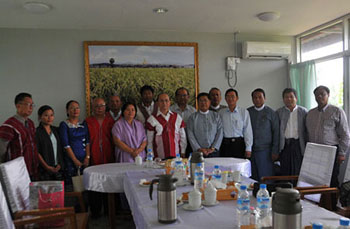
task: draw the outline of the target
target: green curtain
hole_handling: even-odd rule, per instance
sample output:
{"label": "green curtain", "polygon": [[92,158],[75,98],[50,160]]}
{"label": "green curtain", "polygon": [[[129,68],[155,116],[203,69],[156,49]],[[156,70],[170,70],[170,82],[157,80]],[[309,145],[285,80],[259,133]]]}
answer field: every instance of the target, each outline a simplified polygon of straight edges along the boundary
{"label": "green curtain", "polygon": [[316,70],[315,61],[310,61],[304,62],[302,63],[294,64],[290,66],[290,79],[292,87],[293,88],[297,91],[297,95],[298,99],[297,104],[305,107],[308,109],[310,109],[316,106],[315,97],[314,99],[313,91],[316,87]]}

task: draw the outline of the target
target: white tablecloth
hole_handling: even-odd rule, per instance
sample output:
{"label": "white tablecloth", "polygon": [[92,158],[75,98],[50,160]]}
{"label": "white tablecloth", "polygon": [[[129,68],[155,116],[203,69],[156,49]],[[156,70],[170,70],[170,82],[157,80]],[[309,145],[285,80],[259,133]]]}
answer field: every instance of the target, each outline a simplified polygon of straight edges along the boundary
{"label": "white tablecloth", "polygon": [[[124,188],[123,181],[126,171],[135,171],[158,170],[151,168],[146,168],[145,164],[138,166],[133,163],[111,163],[102,165],[90,166],[84,170],[83,180],[85,189],[87,190],[106,193],[124,193]],[[251,172],[250,162],[249,160],[233,158],[206,158],[205,161],[205,169],[206,173],[210,173],[213,169],[216,164],[220,165],[222,170],[227,170],[232,169],[232,171],[240,170],[243,176],[249,177]],[[160,171],[165,171],[161,170],[157,169]]]}
{"label": "white tablecloth", "polygon": [[[186,211],[180,205],[177,209],[178,218],[176,222],[168,225],[159,223],[157,216],[157,188],[155,184],[153,195],[153,201],[150,200],[148,187],[141,187],[139,184],[139,180],[144,178],[148,180],[155,178],[155,174],[160,174],[154,171],[144,171],[127,172],[124,181],[124,185],[125,193],[132,211],[135,224],[138,229],[151,228],[226,228],[233,228],[237,227],[236,201],[221,201],[219,205],[211,207],[205,207],[201,210],[197,211]],[[309,225],[313,222],[321,222],[325,225],[330,225],[337,226],[339,223],[340,216],[317,206],[307,201],[302,201],[303,208],[302,219],[303,226]],[[177,196],[180,196],[182,192],[193,190],[193,186],[186,186],[184,187],[177,187]],[[242,183],[246,184],[253,181],[244,177]],[[252,206],[256,206],[256,199],[251,197]]]}
{"label": "white tablecloth", "polygon": [[87,190],[106,193],[123,193],[124,191],[123,181],[125,173],[128,171],[136,171],[151,170],[155,169],[146,168],[144,165],[138,166],[133,163],[109,163],[111,164],[106,164],[94,166],[89,167],[84,170],[83,180],[85,189]]}
{"label": "white tablecloth", "polygon": [[211,172],[214,168],[215,165],[219,165],[221,170],[223,171],[228,170],[236,171],[240,171],[242,175],[246,177],[250,177],[251,175],[251,165],[250,160],[246,159],[232,158],[223,158],[218,157],[214,158],[206,158],[205,161],[205,170]]}

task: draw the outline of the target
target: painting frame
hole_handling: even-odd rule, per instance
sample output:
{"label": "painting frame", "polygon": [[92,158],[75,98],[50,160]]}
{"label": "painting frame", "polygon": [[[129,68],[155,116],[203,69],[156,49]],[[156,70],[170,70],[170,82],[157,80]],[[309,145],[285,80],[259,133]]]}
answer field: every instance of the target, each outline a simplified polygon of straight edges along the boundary
{"label": "painting frame", "polygon": [[95,46],[103,46],[124,47],[128,46],[143,47],[153,48],[160,47],[189,47],[193,48],[193,79],[194,85],[179,85],[179,87],[185,86],[191,86],[194,91],[191,96],[194,96],[194,103],[196,107],[196,98],[198,94],[199,90],[199,85],[198,62],[198,43],[194,42],[144,42],[122,41],[84,41],[84,54],[85,76],[85,92],[86,112],[87,116],[91,114],[91,99],[93,99],[91,93],[91,82],[90,69],[91,71],[90,64],[90,53],[89,48]]}

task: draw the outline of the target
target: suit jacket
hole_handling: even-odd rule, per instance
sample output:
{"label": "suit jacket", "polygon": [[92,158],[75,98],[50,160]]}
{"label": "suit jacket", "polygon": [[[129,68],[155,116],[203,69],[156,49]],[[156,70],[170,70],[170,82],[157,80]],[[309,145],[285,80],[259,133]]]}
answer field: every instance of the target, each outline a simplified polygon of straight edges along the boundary
{"label": "suit jacket", "polygon": [[[36,140],[38,151],[38,152],[43,158],[46,163],[50,166],[55,166],[54,155],[53,146],[50,137],[42,125],[41,124],[37,127],[36,132]],[[57,127],[51,126],[51,130],[55,137],[56,137],[57,145],[57,163],[61,166],[61,170],[63,170],[64,166],[63,157],[63,148],[58,131]]]}
{"label": "suit jacket", "polygon": [[[306,121],[307,109],[303,107],[298,105],[297,107],[298,121],[298,131],[301,153],[304,154],[307,138]],[[279,118],[280,130],[280,146],[279,150],[281,151],[284,149],[285,143],[285,132],[290,115],[291,112],[284,106],[280,108],[276,111],[276,112]]]}

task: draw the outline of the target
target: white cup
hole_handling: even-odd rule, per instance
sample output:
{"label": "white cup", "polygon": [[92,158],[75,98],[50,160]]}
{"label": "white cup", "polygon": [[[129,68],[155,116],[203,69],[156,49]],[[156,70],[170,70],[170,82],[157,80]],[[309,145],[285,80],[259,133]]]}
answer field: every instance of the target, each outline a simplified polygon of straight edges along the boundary
{"label": "white cup", "polygon": [[142,165],[142,157],[139,155],[138,154],[135,158],[135,164],[138,165]]}
{"label": "white cup", "polygon": [[216,202],[217,196],[216,192],[212,193],[205,192],[205,200],[206,204],[210,204],[208,205],[215,204]]}
{"label": "white cup", "polygon": [[241,180],[241,176],[240,171],[234,171],[232,177],[234,182],[240,182]]}
{"label": "white cup", "polygon": [[198,209],[201,205],[201,193],[198,191],[194,189],[194,190],[189,193],[189,203],[190,207],[194,209]]}

